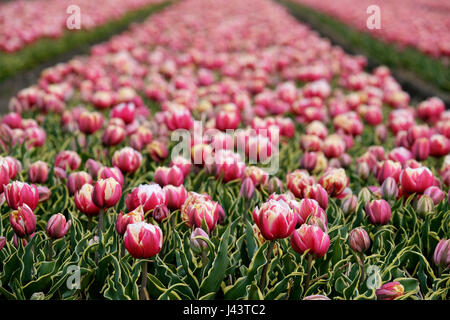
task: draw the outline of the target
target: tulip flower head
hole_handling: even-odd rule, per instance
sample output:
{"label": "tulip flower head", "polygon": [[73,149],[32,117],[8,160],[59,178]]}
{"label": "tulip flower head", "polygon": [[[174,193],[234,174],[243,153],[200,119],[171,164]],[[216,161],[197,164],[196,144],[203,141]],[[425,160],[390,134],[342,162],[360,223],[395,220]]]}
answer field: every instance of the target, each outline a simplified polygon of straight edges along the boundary
{"label": "tulip flower head", "polygon": [[136,258],[147,259],[152,257],[159,253],[162,247],[163,243],[163,235],[161,230],[158,226],[150,224],[143,222],[128,224],[126,231],[124,235],[124,241],[125,247],[132,257]]}

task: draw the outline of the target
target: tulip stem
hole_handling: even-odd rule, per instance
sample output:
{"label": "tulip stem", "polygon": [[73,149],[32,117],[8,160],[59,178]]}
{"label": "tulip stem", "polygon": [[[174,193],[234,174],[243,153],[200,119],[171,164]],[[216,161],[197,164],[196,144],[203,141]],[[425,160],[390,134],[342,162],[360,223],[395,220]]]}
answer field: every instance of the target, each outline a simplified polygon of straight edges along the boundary
{"label": "tulip stem", "polygon": [[51,238],[49,238],[48,246],[49,258],[50,262],[53,258],[53,239]]}
{"label": "tulip stem", "polygon": [[306,279],[304,293],[306,297],[307,291],[309,289],[311,276],[312,264],[313,258],[312,254],[308,254],[307,265],[307,277]]}
{"label": "tulip stem", "polygon": [[365,273],[364,262],[365,258],[363,253],[360,253],[360,255],[357,255],[357,258],[360,269],[361,277],[360,283],[362,283],[364,282],[366,277]]}
{"label": "tulip stem", "polygon": [[202,268],[202,277],[204,277],[204,272],[206,268],[208,262],[207,251],[203,250],[201,254]]}
{"label": "tulip stem", "polygon": [[263,268],[262,275],[260,280],[260,284],[259,286],[262,293],[266,285],[266,280],[269,267],[273,252],[276,242],[273,240],[269,242],[269,245],[267,251],[266,259],[267,261]]}
{"label": "tulip stem", "polygon": [[103,230],[104,210],[102,207],[99,212],[99,214],[98,229],[99,249],[97,250],[96,257],[96,262],[98,262],[99,256],[99,252],[102,248],[102,241],[103,235],[102,237]]}
{"label": "tulip stem", "polygon": [[143,261],[141,265],[142,267],[142,275],[140,292],[139,297],[140,295],[140,300],[149,300],[149,298],[146,286],[147,284],[147,262],[145,261]]}

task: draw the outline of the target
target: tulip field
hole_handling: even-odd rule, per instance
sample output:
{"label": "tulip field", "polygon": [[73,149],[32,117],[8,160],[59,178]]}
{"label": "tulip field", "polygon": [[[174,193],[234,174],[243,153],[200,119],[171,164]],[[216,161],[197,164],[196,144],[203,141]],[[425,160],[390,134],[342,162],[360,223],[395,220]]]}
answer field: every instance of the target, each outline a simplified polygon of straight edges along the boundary
{"label": "tulip field", "polygon": [[[183,0],[170,2],[165,8],[106,41],[93,45],[87,53],[44,69],[35,83],[13,93],[0,118],[0,300],[448,300],[450,285],[450,113],[440,96],[421,98],[403,88],[387,65],[370,68],[368,59],[361,55],[352,55],[297,19],[279,2],[268,0]],[[0,3],[0,54],[16,54],[42,37],[63,37],[64,21],[50,18],[72,1],[37,0]],[[447,60],[449,25],[430,27],[412,39],[401,32],[407,22],[387,16],[396,26],[397,34],[384,29],[379,38],[418,47],[426,54]],[[92,29],[131,10],[162,1],[111,1],[103,13],[86,16]],[[42,28],[20,19],[10,26],[8,20],[19,9],[34,17],[41,4],[53,8],[39,18]],[[332,1],[294,1],[317,6],[363,28]],[[84,11],[94,10],[95,2],[81,1]],[[425,17],[414,24],[419,29],[430,24]],[[439,14],[429,8],[429,16]]]}

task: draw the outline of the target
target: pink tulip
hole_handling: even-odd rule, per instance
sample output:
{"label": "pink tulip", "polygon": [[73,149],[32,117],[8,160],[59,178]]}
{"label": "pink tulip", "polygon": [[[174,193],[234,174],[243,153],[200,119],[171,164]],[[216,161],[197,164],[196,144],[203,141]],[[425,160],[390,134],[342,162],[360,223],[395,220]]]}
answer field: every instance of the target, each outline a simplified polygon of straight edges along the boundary
{"label": "pink tulip", "polygon": [[183,185],[177,186],[169,185],[165,185],[163,189],[165,193],[166,197],[167,203],[168,208],[172,210],[180,209],[183,204],[187,198],[188,194],[184,186]]}
{"label": "pink tulip", "polygon": [[152,257],[159,253],[162,247],[163,241],[163,235],[161,229],[157,226],[153,225],[143,222],[138,222],[136,223],[128,224],[126,231],[124,235],[124,241],[125,247],[132,257],[136,258],[147,259]]}
{"label": "pink tulip", "polygon": [[157,205],[166,203],[166,194],[162,188],[158,184],[152,183],[150,184],[140,185],[132,190],[126,197],[125,202],[128,211],[134,210],[136,208],[140,205],[142,205],[144,212],[147,212],[154,209]]}
{"label": "pink tulip", "polygon": [[115,152],[112,159],[112,162],[114,166],[119,168],[122,172],[129,173],[133,173],[137,171],[141,165],[142,159],[141,154],[137,151],[130,147],[126,147],[122,149]]}
{"label": "pink tulip", "polygon": [[96,182],[93,189],[92,194],[92,199],[95,205],[100,208],[108,208],[112,207],[119,201],[122,194],[122,188],[120,184],[113,178],[108,178],[106,179],[101,179]]}
{"label": "pink tulip", "polygon": [[365,207],[365,211],[370,220],[372,224],[382,225],[386,224],[390,221],[391,217],[391,210],[390,206],[388,202],[382,199],[378,200],[371,200],[373,201],[367,203]]}
{"label": "pink tulip", "polygon": [[36,161],[30,165],[28,172],[29,180],[33,183],[43,183],[47,180],[49,171],[49,167],[48,167],[47,163],[46,163],[42,161]]}
{"label": "pink tulip", "polygon": [[294,231],[298,218],[291,207],[283,200],[274,200],[272,199],[262,204],[260,208],[256,207],[252,214],[254,220],[261,232],[261,233],[266,240],[282,239],[288,237]]}
{"label": "pink tulip", "polygon": [[66,182],[68,190],[71,195],[75,194],[84,184],[92,184],[93,179],[92,178],[87,172],[81,171],[79,172],[74,172],[68,175],[67,182]]}
{"label": "pink tulip", "polygon": [[75,170],[79,168],[81,164],[81,159],[79,155],[76,152],[68,150],[65,150],[58,153],[55,159],[55,167],[57,167],[61,168],[65,170],[68,168],[71,170]]}
{"label": "pink tulip", "polygon": [[184,179],[184,175],[182,171],[179,167],[175,166],[171,167],[158,167],[155,169],[155,173],[154,177],[155,181],[156,182],[161,186],[170,185],[179,186],[183,184]]}
{"label": "pink tulip", "polygon": [[328,234],[324,232],[317,226],[303,224],[300,228],[293,231],[291,237],[291,246],[298,254],[303,254],[307,249],[309,254],[316,258],[320,258],[324,256],[329,249],[330,241]]}
{"label": "pink tulip", "polygon": [[32,209],[26,204],[22,204],[24,205],[18,207],[17,210],[12,211],[9,216],[9,220],[12,228],[17,236],[20,238],[24,238],[34,233],[36,226],[36,218]]}
{"label": "pink tulip", "polygon": [[100,210],[94,203],[92,199],[92,196],[94,188],[95,187],[90,184],[86,184],[81,187],[81,189],[76,192],[74,197],[74,201],[77,208],[79,210],[89,216],[94,216],[98,214]]}
{"label": "pink tulip", "polygon": [[15,210],[19,207],[25,204],[33,210],[35,209],[39,201],[39,196],[37,188],[35,185],[30,185],[26,183],[18,181],[14,181],[4,186],[4,192],[7,204],[10,208]]}
{"label": "pink tulip", "polygon": [[376,291],[376,295],[378,300],[393,300],[403,295],[404,295],[404,287],[398,282],[390,282],[383,285],[378,289]]}
{"label": "pink tulip", "polygon": [[141,205],[135,209],[127,213],[120,212],[120,213],[117,218],[115,227],[118,234],[122,236],[123,236],[126,231],[128,225],[131,224],[141,222],[145,221],[144,220],[144,212]]}
{"label": "pink tulip", "polygon": [[71,220],[67,221],[66,220],[65,216],[60,213],[59,213],[52,216],[51,217],[48,221],[46,227],[46,232],[49,237],[54,239],[58,239],[64,237],[67,233],[71,226],[72,222]]}
{"label": "pink tulip", "polygon": [[423,193],[426,189],[434,184],[435,179],[432,173],[428,168],[424,167],[418,168],[407,168],[402,171],[400,175],[400,183],[404,192],[409,193]]}

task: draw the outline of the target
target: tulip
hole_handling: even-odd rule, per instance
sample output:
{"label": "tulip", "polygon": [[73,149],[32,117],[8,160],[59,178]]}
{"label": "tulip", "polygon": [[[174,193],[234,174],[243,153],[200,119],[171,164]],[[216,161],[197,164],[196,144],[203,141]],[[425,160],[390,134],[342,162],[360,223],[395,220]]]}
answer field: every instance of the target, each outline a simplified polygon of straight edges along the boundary
{"label": "tulip", "polygon": [[168,151],[166,146],[161,142],[157,140],[153,140],[150,144],[147,145],[147,151],[151,158],[156,162],[160,162],[165,159],[168,155]]}
{"label": "tulip", "polygon": [[323,209],[322,209],[317,201],[313,199],[302,199],[299,203],[298,210],[295,210],[298,216],[298,220],[297,222],[298,224],[302,224],[306,223],[309,218],[312,217],[318,216],[319,217],[325,217],[325,224],[327,223],[326,219],[326,215]]}
{"label": "tulip", "polygon": [[349,184],[349,179],[346,175],[345,170],[341,168],[337,169],[333,168],[326,171],[322,177],[320,178],[319,182],[331,197],[335,197],[340,195]]}
{"label": "tulip", "polygon": [[89,173],[92,177],[96,177],[98,176],[98,172],[101,168],[103,165],[99,162],[92,159],[88,159],[85,164],[85,167]]}
{"label": "tulip", "polygon": [[240,114],[237,112],[224,110],[220,110],[217,114],[215,120],[217,130],[218,129],[224,131],[228,129],[233,129],[233,130],[237,129],[241,120]]}
{"label": "tulip", "polygon": [[144,212],[147,212],[154,209],[157,205],[166,203],[166,193],[158,184],[152,183],[150,184],[140,185],[132,190],[125,199],[125,203],[128,210],[129,211],[133,210],[140,205],[142,205]]}
{"label": "tulip", "polygon": [[244,175],[245,177],[249,177],[252,181],[255,187],[260,186],[264,186],[267,184],[269,176],[267,172],[260,168],[255,166],[248,166],[245,168]]}
{"label": "tulip", "polygon": [[102,166],[98,171],[97,175],[97,179],[103,179],[112,178],[118,182],[123,187],[124,179],[123,175],[120,169],[116,167],[110,167]]}
{"label": "tulip", "polygon": [[81,171],[79,172],[74,172],[70,174],[69,175],[67,179],[67,187],[71,195],[75,194],[84,184],[91,184],[93,180],[91,176],[86,172]]}
{"label": "tulip", "polygon": [[409,160],[413,158],[413,154],[407,149],[403,147],[400,147],[392,149],[388,156],[389,159],[395,161],[399,162],[403,165]]}
{"label": "tulip", "polygon": [[178,156],[173,158],[170,164],[171,167],[176,166],[180,168],[183,173],[184,177],[186,177],[189,175],[191,168],[191,161],[181,156]]}
{"label": "tulip", "polygon": [[282,239],[288,237],[294,230],[298,220],[298,216],[294,212],[292,208],[283,200],[279,200],[279,201],[271,199],[261,205],[261,208],[256,207],[252,214],[255,222],[266,240]]}
{"label": "tulip", "polygon": [[42,128],[38,127],[34,128],[29,128],[25,130],[24,137],[26,141],[27,148],[34,147],[40,147],[44,145],[46,138],[46,133]]}
{"label": "tulip", "polygon": [[124,139],[126,135],[126,131],[125,128],[115,125],[110,124],[104,129],[103,134],[101,139],[104,146],[114,146],[120,144]]}
{"label": "tulip", "polygon": [[317,226],[303,224],[300,228],[295,230],[292,234],[290,239],[292,248],[299,254],[303,254],[307,250],[309,250],[308,253],[311,257],[320,258],[324,256],[328,250],[330,244],[330,240],[328,234],[324,232]]}
{"label": "tulip", "polygon": [[420,216],[424,217],[425,215],[430,213],[434,211],[435,207],[433,200],[430,196],[424,194],[424,195],[419,196],[421,197],[416,201],[415,206],[416,213]]}
{"label": "tulip", "polygon": [[120,236],[123,236],[126,231],[128,225],[131,224],[141,222],[145,221],[144,220],[144,212],[141,205],[135,209],[125,214],[121,211],[117,218],[115,228],[117,232]]}
{"label": "tulip", "polygon": [[26,183],[18,181],[14,181],[5,186],[4,185],[4,190],[5,198],[7,203],[10,208],[15,210],[19,207],[25,204],[29,206],[33,210],[35,209],[39,201],[39,194],[36,185],[30,185]]}
{"label": "tulip", "polygon": [[60,213],[59,213],[52,216],[51,217],[48,221],[46,227],[46,232],[49,237],[53,239],[58,239],[64,237],[67,233],[71,226],[72,222],[71,220],[67,221],[66,220],[65,216]]}
{"label": "tulip", "polygon": [[79,168],[81,164],[81,159],[79,155],[76,152],[68,150],[65,150],[58,153],[55,159],[55,167],[57,167],[61,168],[65,170],[68,168],[71,170],[75,170]]}
{"label": "tulip", "polygon": [[235,156],[225,155],[222,158],[222,155],[218,156],[218,152],[214,155],[217,156],[216,161],[214,165],[215,174],[216,178],[222,177],[222,181],[226,182],[241,178],[243,176],[245,168],[245,163],[236,158]]}
{"label": "tulip", "polygon": [[375,129],[375,138],[379,143],[383,143],[387,138],[387,130],[385,125],[379,124],[381,125],[377,125]]}
{"label": "tulip", "polygon": [[303,198],[304,196],[304,192],[308,186],[310,186],[314,184],[315,183],[314,178],[310,176],[308,172],[304,170],[296,170],[292,172],[287,174],[286,178],[287,184],[288,189],[297,197],[299,198]]}
{"label": "tulip", "polygon": [[450,240],[448,239],[441,239],[437,245],[434,252],[433,257],[434,265],[448,267],[450,266]]}
{"label": "tulip", "polygon": [[325,139],[322,149],[323,152],[327,158],[336,158],[338,157],[345,152],[346,146],[345,142],[342,138],[342,137],[336,134],[332,134]]}
{"label": "tulip", "polygon": [[136,107],[134,103],[121,103],[113,108],[111,112],[111,118],[120,118],[126,124],[132,123],[134,120]]}
{"label": "tulip", "polygon": [[277,177],[274,177],[270,178],[267,185],[268,193],[271,194],[275,193],[279,193],[283,192],[284,189],[282,181],[278,178]]}
{"label": "tulip", "polygon": [[365,251],[370,247],[371,243],[371,241],[368,234],[364,229],[360,227],[361,228],[356,228],[351,231],[349,235],[349,243],[351,248],[356,252],[361,253]]}
{"label": "tulip", "polygon": [[434,134],[429,140],[430,146],[430,154],[431,156],[440,157],[444,156],[450,153],[450,140],[446,137],[443,135],[438,134]]}
{"label": "tulip", "polygon": [[172,210],[180,209],[183,204],[185,201],[188,195],[187,191],[183,185],[177,186],[169,185],[167,185],[163,187],[166,197],[167,207]]}
{"label": "tulip", "polygon": [[112,158],[112,162],[113,166],[118,167],[122,172],[129,173],[133,173],[137,171],[141,165],[142,159],[141,154],[137,151],[130,147],[126,147],[122,149],[115,152]]}
{"label": "tulip", "polygon": [[432,173],[428,168],[424,167],[418,168],[407,168],[402,171],[400,175],[400,181],[403,191],[407,193],[423,193],[426,189],[434,184],[435,179]]}
{"label": "tulip", "polygon": [[74,201],[77,208],[79,210],[89,216],[93,216],[98,214],[100,210],[94,203],[92,199],[92,196],[94,188],[95,187],[90,184],[84,184],[81,188],[81,189],[76,192],[74,197]]}
{"label": "tulip", "polygon": [[252,179],[248,177],[242,181],[242,183],[240,191],[240,196],[244,198],[245,199],[250,200],[253,196],[255,192],[255,186]]}
{"label": "tulip", "polygon": [[411,151],[415,159],[422,161],[426,159],[427,159],[430,154],[430,142],[428,138],[420,138],[416,140],[415,141],[411,147]]}
{"label": "tulip", "polygon": [[398,297],[404,295],[404,287],[398,282],[390,282],[383,285],[378,289],[376,291],[376,295],[378,300],[393,300]]}
{"label": "tulip", "polygon": [[9,182],[10,178],[9,171],[9,167],[8,163],[4,160],[0,160],[0,193],[2,193],[4,188],[4,185],[7,185]]}
{"label": "tulip", "polygon": [[33,183],[43,183],[47,180],[49,171],[49,167],[48,167],[47,163],[46,163],[42,161],[36,161],[30,165],[28,172],[29,180]]}
{"label": "tulip", "polygon": [[103,123],[103,117],[99,112],[95,112],[83,111],[80,115],[77,121],[80,131],[88,135],[95,133],[97,131],[102,127]]}
{"label": "tulip", "polygon": [[186,224],[191,228],[205,228],[208,233],[214,230],[218,222],[219,216],[219,212],[218,203],[214,201],[200,198],[191,202],[193,203],[188,204],[186,208],[182,207],[182,211],[185,211],[187,215],[187,220],[185,220]]}
{"label": "tulip", "polygon": [[355,195],[351,195],[343,199],[341,204],[341,208],[344,214],[347,215],[354,213],[356,209],[358,202],[357,198]]}
{"label": "tulip", "polygon": [[323,145],[323,141],[318,136],[314,135],[307,135],[309,134],[301,136],[300,141],[300,145],[301,149],[305,152],[317,152],[322,150]]}
{"label": "tulip", "polygon": [[175,104],[171,104],[169,108],[164,113],[165,124],[169,130],[173,131],[179,129],[183,129],[190,130],[194,123],[194,120],[189,109],[181,105]]}
{"label": "tulip", "polygon": [[424,195],[426,195],[430,197],[433,201],[434,205],[438,205],[439,203],[445,199],[445,192],[440,189],[441,188],[434,186],[430,186],[432,187],[428,187],[424,192]]}
{"label": "tulip", "polygon": [[323,295],[309,295],[311,296],[304,297],[303,300],[329,300],[331,299]]}
{"label": "tulip", "polygon": [[402,168],[401,163],[392,161],[393,160],[386,160],[379,164],[376,173],[376,177],[379,183],[382,184],[386,178],[390,177],[393,178],[398,184],[400,174],[402,170]]}
{"label": "tulip", "polygon": [[389,200],[396,199],[398,195],[398,187],[396,181],[391,177],[387,177],[384,181],[381,186],[381,192],[382,196],[385,200]]}
{"label": "tulip", "polygon": [[170,212],[169,211],[169,210],[165,204],[160,204],[155,207],[152,213],[153,218],[159,223],[168,218]]}
{"label": "tulip", "polygon": [[197,238],[198,237],[202,237],[208,239],[210,239],[208,235],[204,230],[200,228],[197,228],[192,231],[190,238],[190,247],[192,251],[196,254],[200,255],[204,252],[206,252],[209,248],[207,242],[201,239]]}
{"label": "tulip", "polygon": [[159,184],[161,186],[170,185],[179,186],[183,184],[184,179],[184,175],[182,171],[179,167],[175,166],[171,167],[159,167],[155,169],[155,173],[154,176],[155,182]]}
{"label": "tulip", "polygon": [[389,203],[382,199],[378,200],[372,200],[371,202],[367,203],[365,207],[365,211],[369,218],[372,224],[376,224],[380,225],[387,224],[391,218],[391,209]]}
{"label": "tulip", "polygon": [[359,176],[361,180],[366,180],[368,177],[370,173],[370,169],[368,164],[366,163],[368,162],[361,162],[357,164],[356,168],[356,172],[358,176]]}
{"label": "tulip", "polygon": [[120,199],[122,192],[122,188],[120,184],[113,178],[108,178],[106,179],[101,179],[96,182],[93,189],[92,194],[92,199],[95,205],[100,208],[108,208],[114,206]]}
{"label": "tulip", "polygon": [[0,236],[0,252],[6,244],[7,240],[6,237],[2,236]]}
{"label": "tulip", "polygon": [[17,210],[12,211],[9,216],[9,220],[12,228],[17,236],[20,238],[30,237],[29,236],[34,233],[36,226],[36,218],[32,209],[26,204],[22,204],[24,205],[18,207]]}
{"label": "tulip", "polygon": [[22,118],[20,114],[15,112],[10,112],[2,117],[1,122],[2,123],[7,125],[12,129],[22,128]]}
{"label": "tulip", "polygon": [[162,247],[163,241],[163,235],[161,230],[158,226],[150,224],[143,222],[139,222],[133,223],[127,225],[126,231],[124,235],[124,241],[125,247],[132,257],[136,258],[147,259],[152,257],[159,253]]}

